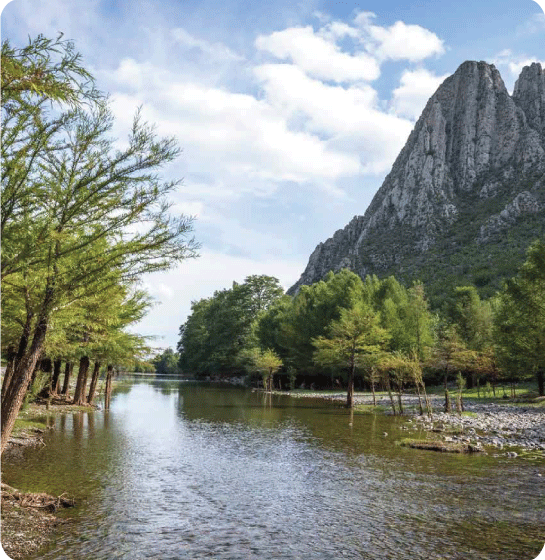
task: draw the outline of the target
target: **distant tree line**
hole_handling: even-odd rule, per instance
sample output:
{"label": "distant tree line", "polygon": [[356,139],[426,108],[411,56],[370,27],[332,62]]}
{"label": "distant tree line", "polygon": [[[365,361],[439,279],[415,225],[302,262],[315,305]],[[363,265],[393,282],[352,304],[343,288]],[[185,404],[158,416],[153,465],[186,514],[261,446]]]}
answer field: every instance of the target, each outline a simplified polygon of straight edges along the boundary
{"label": "distant tree line", "polygon": [[415,283],[407,289],[393,277],[381,279],[369,275],[363,280],[348,269],[328,273],[323,280],[309,286],[303,286],[294,298],[284,294],[277,279],[267,276],[249,276],[243,284],[234,283],[232,288],[215,292],[212,297],[193,302],[191,315],[181,327],[178,348],[180,370],[198,376],[232,376],[247,372],[263,375],[263,386],[270,389],[275,371],[279,386],[347,387],[347,405],[351,405],[354,385],[374,390],[376,385],[388,391],[395,411],[395,395],[400,396],[407,387],[422,396],[421,407],[425,406],[425,382],[433,384],[445,383],[446,407],[450,406],[448,384],[458,379],[458,385],[479,386],[535,378],[540,396],[544,394],[545,346],[545,243],[537,240],[528,250],[527,259],[516,277],[506,281],[502,290],[489,300],[482,300],[474,286],[459,286],[446,296],[442,309],[430,310],[422,283]]}
{"label": "distant tree line", "polygon": [[[137,284],[142,274],[166,269],[183,259],[194,256],[198,245],[188,236],[192,229],[191,218],[170,216],[166,197],[179,183],[163,180],[157,172],[180,153],[175,138],[160,139],[137,111],[127,142],[120,144],[111,135],[113,119],[105,96],[95,89],[93,78],[83,66],[73,44],[60,36],[55,40],[40,36],[19,49],[4,40],[1,55],[2,119],[1,233],[2,243],[2,352],[7,364],[2,386],[1,447],[3,452],[20,408],[28,392],[67,393],[72,372],[78,372],[73,403],[92,403],[101,368],[106,370],[107,387],[115,365],[127,364],[147,353],[146,341],[126,328],[140,319],[150,306],[150,297]],[[64,365],[64,383],[60,382]]]}

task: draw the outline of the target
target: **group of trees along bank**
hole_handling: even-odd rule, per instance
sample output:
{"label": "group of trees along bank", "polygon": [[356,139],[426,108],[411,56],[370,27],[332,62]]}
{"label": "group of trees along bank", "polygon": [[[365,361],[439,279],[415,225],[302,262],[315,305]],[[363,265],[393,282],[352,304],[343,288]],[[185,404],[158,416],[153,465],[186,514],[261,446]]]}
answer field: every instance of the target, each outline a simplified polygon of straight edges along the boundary
{"label": "group of trees along bank", "polygon": [[[170,216],[167,195],[179,185],[176,181],[163,181],[158,170],[178,156],[180,150],[174,138],[159,138],[137,111],[127,141],[119,145],[111,135],[113,120],[106,97],[95,88],[92,76],[85,70],[72,44],[61,37],[53,40],[40,36],[20,50],[3,41],[1,59],[2,115],[2,176],[1,225],[2,247],[2,352],[8,363],[2,387],[1,448],[3,452],[24,399],[40,367],[53,372],[46,392],[66,392],[74,363],[78,372],[74,403],[92,402],[101,367],[111,373],[112,367],[137,358],[145,348],[145,340],[125,329],[140,319],[150,306],[150,297],[137,286],[143,273],[164,270],[185,259],[196,255],[197,245],[191,237],[191,218]],[[62,387],[60,381],[63,363],[65,375]],[[88,376],[92,385],[87,393]]]}
{"label": "group of trees along bank", "polygon": [[178,348],[180,371],[197,377],[216,376],[231,377],[245,372],[263,375],[263,385],[270,389],[276,372],[276,387],[314,386],[319,387],[347,387],[347,404],[351,407],[354,385],[374,390],[378,386],[390,393],[395,411],[393,394],[401,395],[406,388],[413,390],[425,400],[425,382],[446,385],[458,378],[458,386],[489,385],[494,391],[498,382],[512,382],[535,377],[540,395],[544,394],[545,346],[545,242],[538,240],[529,248],[526,261],[517,276],[505,282],[503,289],[489,300],[482,300],[474,286],[463,286],[446,295],[440,308],[432,311],[427,304],[424,285],[417,283],[407,289],[393,277],[379,279],[375,276],[360,277],[346,269],[336,273],[330,272],[322,281],[304,287],[293,297],[284,294],[276,278],[265,276],[250,276],[241,284],[234,283],[232,288],[215,292],[212,297],[193,302],[191,315],[181,327]]}

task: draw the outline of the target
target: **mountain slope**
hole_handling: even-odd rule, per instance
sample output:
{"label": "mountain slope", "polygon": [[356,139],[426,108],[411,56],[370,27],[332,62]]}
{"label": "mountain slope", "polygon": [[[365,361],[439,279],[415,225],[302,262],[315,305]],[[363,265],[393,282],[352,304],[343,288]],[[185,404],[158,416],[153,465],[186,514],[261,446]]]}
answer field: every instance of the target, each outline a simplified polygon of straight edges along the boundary
{"label": "mountain slope", "polygon": [[315,249],[301,278],[288,292],[296,293],[301,285],[319,281],[328,271],[349,268],[363,277],[367,274],[392,275],[408,281],[419,277],[436,293],[447,285],[474,282],[486,294],[492,293],[502,278],[513,273],[522,261],[526,247],[536,237],[545,235],[545,70],[537,63],[524,68],[510,96],[497,69],[488,63],[467,61],[453,75],[446,79],[429,101],[388,175],[363,216],[355,216],[349,224]]}

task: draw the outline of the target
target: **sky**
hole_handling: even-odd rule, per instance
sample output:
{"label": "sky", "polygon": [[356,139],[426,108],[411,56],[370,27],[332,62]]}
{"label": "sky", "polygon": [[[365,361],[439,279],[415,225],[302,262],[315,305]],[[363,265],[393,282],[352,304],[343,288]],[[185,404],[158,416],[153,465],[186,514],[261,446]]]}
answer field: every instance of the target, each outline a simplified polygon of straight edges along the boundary
{"label": "sky", "polygon": [[256,273],[276,276],[286,290],[300,277],[314,248],[365,210],[384,179],[428,100],[443,80],[466,60],[484,60],[497,66],[510,92],[523,66],[536,60],[545,64],[545,12],[534,0],[371,0],[367,1],[271,0],[266,2],[193,0],[13,0],[4,7],[1,17],[1,36],[19,47],[39,33],[51,38],[61,32],[74,43],[101,90],[109,93],[116,139],[126,138],[135,111],[140,107],[147,122],[155,123],[158,135],[176,136],[183,151],[180,158],[162,170],[165,179],[184,179],[172,199],[171,213],[195,216],[194,236],[202,245],[199,259],[186,260],[170,271],[147,276],[142,283],[157,301],[148,316],[135,328],[141,334],[154,336],[153,347],[176,347],[179,327],[190,313],[191,303]]}

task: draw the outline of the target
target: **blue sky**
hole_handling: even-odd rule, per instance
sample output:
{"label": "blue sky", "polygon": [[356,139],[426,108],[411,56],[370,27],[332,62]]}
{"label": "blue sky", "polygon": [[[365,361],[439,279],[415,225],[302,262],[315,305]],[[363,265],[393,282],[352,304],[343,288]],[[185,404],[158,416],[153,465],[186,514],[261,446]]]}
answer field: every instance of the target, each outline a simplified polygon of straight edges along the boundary
{"label": "blue sky", "polygon": [[177,136],[184,151],[180,159],[165,169],[165,178],[184,178],[183,185],[172,198],[172,212],[196,215],[195,235],[202,244],[201,258],[180,264],[175,270],[145,278],[144,284],[159,302],[137,329],[143,334],[158,336],[155,346],[176,346],[178,328],[188,315],[191,303],[251,274],[276,275],[286,289],[298,279],[313,249],[358,214],[363,214],[390,168],[426,102],[444,78],[466,60],[484,60],[497,65],[510,91],[523,65],[533,61],[545,61],[545,13],[534,0],[491,0],[478,2],[446,0],[339,2],[274,0],[270,2],[191,0],[133,1],[67,0],[13,0],[2,11],[2,36],[19,45],[39,33],[53,37],[60,31],[74,41],[101,89],[110,93],[116,136],[124,139],[136,108],[141,105],[146,119],[155,123],[160,134]]}

